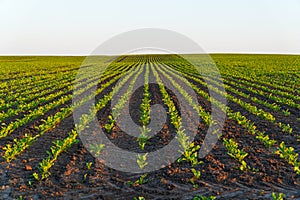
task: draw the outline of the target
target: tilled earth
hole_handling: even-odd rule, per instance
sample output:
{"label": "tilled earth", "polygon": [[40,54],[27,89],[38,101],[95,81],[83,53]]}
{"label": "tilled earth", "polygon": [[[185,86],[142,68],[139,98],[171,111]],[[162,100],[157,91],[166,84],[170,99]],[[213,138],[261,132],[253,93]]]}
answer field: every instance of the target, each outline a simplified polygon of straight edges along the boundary
{"label": "tilled earth", "polygon": [[[201,178],[195,181],[198,187],[194,187],[190,180],[192,176],[190,163],[182,162],[175,162],[156,171],[148,173],[146,183],[139,185],[129,183],[137,180],[141,174],[128,173],[117,171],[106,166],[104,161],[94,158],[83,145],[81,141],[60,156],[50,171],[52,176],[43,181],[37,182],[32,178],[32,173],[38,170],[38,163],[47,156],[46,150],[50,148],[54,140],[64,138],[75,125],[71,116],[64,120],[59,126],[43,135],[31,147],[10,163],[6,163],[1,156],[0,161],[0,199],[122,199],[133,199],[140,196],[150,199],[193,199],[195,195],[215,196],[219,199],[271,199],[271,192],[284,193],[288,199],[300,199],[300,176],[295,174],[292,166],[278,156],[271,153],[276,149],[268,149],[253,136],[247,133],[245,129],[233,121],[226,118],[223,129],[223,135],[210,153],[200,161],[204,163],[195,167],[201,171]],[[283,133],[271,124],[259,119],[235,104],[229,102],[228,106],[234,111],[238,111],[257,124],[258,129],[266,131],[272,139],[282,141],[298,150],[300,146],[294,136]],[[229,156],[222,142],[222,137],[233,138],[249,154],[245,160],[251,167],[258,170],[246,172],[239,170],[239,163]],[[150,139],[145,151],[158,149],[169,143],[175,136],[175,128],[171,125],[169,117],[159,133]],[[106,133],[108,138],[115,144],[131,151],[140,151],[136,140],[115,126],[111,133]],[[143,89],[139,88],[130,99],[130,111],[131,117],[138,125],[140,116],[139,107],[143,93]],[[37,124],[32,123],[15,132],[10,136],[0,142],[0,146],[4,146],[8,142],[28,132],[34,132],[33,126]],[[150,84],[151,104],[163,104],[162,98],[157,85]],[[99,124],[103,127],[107,122],[107,118],[112,112],[109,104],[98,113]],[[195,141],[196,144],[202,145],[207,127],[204,123],[200,123]],[[202,98],[198,97],[199,104],[203,106],[209,113],[211,105]],[[110,87],[98,96],[96,100],[109,93]],[[178,109],[179,107],[176,97],[169,91]],[[89,170],[86,164],[92,162],[92,166]]]}

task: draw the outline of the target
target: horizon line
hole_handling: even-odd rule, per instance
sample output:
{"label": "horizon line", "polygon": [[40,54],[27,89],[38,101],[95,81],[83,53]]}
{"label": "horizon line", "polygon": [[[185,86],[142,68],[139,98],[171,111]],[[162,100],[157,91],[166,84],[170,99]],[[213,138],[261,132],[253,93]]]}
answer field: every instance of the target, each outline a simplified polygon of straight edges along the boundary
{"label": "horizon line", "polygon": [[300,55],[300,53],[292,52],[293,53],[275,52],[220,52],[194,53],[166,53],[162,54],[161,52],[156,52],[158,53],[148,53],[128,54],[108,54],[104,55],[98,54],[100,55],[82,54],[0,54],[0,57],[11,56],[54,56],[62,56],[79,57],[84,56],[82,57],[93,56],[113,56],[132,55],[169,55],[184,55],[211,54],[235,54],[258,55]]}

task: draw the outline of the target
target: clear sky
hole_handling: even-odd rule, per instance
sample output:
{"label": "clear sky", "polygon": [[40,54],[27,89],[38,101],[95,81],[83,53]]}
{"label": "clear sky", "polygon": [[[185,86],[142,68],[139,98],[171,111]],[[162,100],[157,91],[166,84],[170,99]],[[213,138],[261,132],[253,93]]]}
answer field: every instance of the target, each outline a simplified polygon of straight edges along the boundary
{"label": "clear sky", "polygon": [[33,54],[40,54],[85,55],[90,53],[101,43],[120,33],[140,28],[162,28],[172,30],[185,35],[195,41],[208,52],[237,52],[260,53],[285,53],[300,54],[300,0],[168,0],[52,0],[0,0],[0,55]]}

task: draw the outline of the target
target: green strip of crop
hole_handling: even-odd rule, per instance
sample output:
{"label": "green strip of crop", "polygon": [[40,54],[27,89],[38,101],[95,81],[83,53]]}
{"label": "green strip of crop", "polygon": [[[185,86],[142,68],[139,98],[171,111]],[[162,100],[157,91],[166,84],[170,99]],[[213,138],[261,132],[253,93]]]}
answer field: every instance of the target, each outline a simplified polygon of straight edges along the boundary
{"label": "green strip of crop", "polygon": [[137,140],[141,149],[144,150],[146,143],[149,138],[147,135],[150,131],[150,129],[146,127],[149,123],[150,119],[150,107],[151,109],[150,101],[151,103],[149,88],[149,79],[150,69],[149,71],[150,66],[148,65],[145,66],[146,69],[144,77],[144,86],[142,103],[140,106],[141,111],[141,115],[140,120],[142,124],[141,132]]}
{"label": "green strip of crop", "polygon": [[[24,116],[24,117],[20,119],[16,119],[16,120],[12,122],[7,125],[2,124],[2,127],[0,131],[0,139],[3,138],[7,137],[10,134],[15,130],[20,127],[37,118],[43,115],[47,112],[54,108],[64,104],[66,102],[71,100],[73,96],[70,93],[69,95],[63,96],[59,99],[43,106],[44,107],[39,107],[35,109],[28,114]],[[90,88],[94,86],[94,85],[98,83],[98,81],[96,81],[91,83],[87,86]],[[50,96],[46,98],[55,98],[54,95],[52,94],[54,96],[49,95]],[[83,89],[75,91],[77,92],[84,91],[82,90]]]}
{"label": "green strip of crop", "polygon": [[[206,112],[204,108],[203,108],[195,102],[193,102],[191,97],[188,94],[180,85],[180,84],[173,80],[171,76],[167,75],[169,74],[172,75],[177,78],[183,82],[193,90],[193,86],[184,78],[178,75],[171,70],[164,67],[161,68],[164,70],[159,70],[178,90],[183,96],[187,101],[194,109],[202,119],[206,125],[210,126],[209,125],[214,122],[209,113]],[[227,150],[228,150],[228,154],[235,159],[241,164],[239,168],[241,170],[250,170],[250,168],[244,160],[244,158],[249,154],[238,148],[238,143],[236,142],[231,138],[228,144],[228,141],[223,139],[223,143]],[[227,145],[229,144],[235,144],[234,149],[232,145]],[[224,111],[224,107],[225,106],[221,107]]]}
{"label": "green strip of crop", "polygon": [[[224,96],[231,101],[238,104],[239,105],[251,113],[261,118],[271,122],[272,123],[282,129],[282,131],[288,133],[292,134],[294,132],[293,131],[289,124],[285,124],[279,121],[277,123],[275,118],[272,114],[261,109],[258,109],[257,107],[243,101],[229,94],[225,93],[226,94],[221,93],[220,94]],[[184,72],[181,72],[185,74],[185,76],[193,80],[198,82],[202,85],[211,89],[212,89],[216,88],[214,87],[210,84],[208,84],[205,82],[201,80],[192,74]],[[213,83],[218,86],[222,86],[218,82],[207,77],[206,78],[212,83]]]}
{"label": "green strip of crop", "polygon": [[[238,123],[248,130],[248,132],[252,134],[252,135],[256,135],[256,139],[257,139],[264,144],[268,148],[272,147],[276,144],[278,144],[279,143],[275,140],[271,140],[268,135],[263,132],[258,131],[256,128],[255,124],[249,120],[244,116],[239,113],[241,112],[234,112],[228,107],[226,107],[227,116]],[[288,155],[292,155],[290,159],[289,156],[282,155],[281,158],[283,158],[290,164],[294,166],[294,171],[298,174],[300,174],[300,170],[299,168],[300,162],[298,159],[294,160],[295,154],[294,150],[289,147],[285,147],[283,151],[286,151]],[[194,77],[190,74],[181,71],[181,74],[187,77],[187,78],[191,78],[198,83],[206,87],[210,87],[210,89],[222,95],[226,95],[226,94],[219,91],[218,89],[203,83],[203,81],[198,78]],[[220,105],[220,102],[219,102],[213,98],[210,98],[210,97],[207,93],[202,90],[201,90],[195,85],[191,83],[192,87],[198,94],[211,101],[216,105]],[[178,73],[180,73],[169,67],[168,69],[172,70]],[[280,154],[280,151],[278,151],[277,154]],[[279,150],[279,147],[276,148]],[[291,158],[293,161],[290,161]]]}
{"label": "green strip of crop", "polygon": [[293,100],[292,102],[300,100],[300,97],[293,94],[276,89],[271,89],[267,87],[262,85],[258,85],[257,83],[253,83],[246,79],[246,80],[239,79],[237,80],[236,79],[229,76],[225,77],[230,80],[237,81],[245,84],[249,86],[255,87],[256,89],[260,89],[264,91],[269,92],[271,94],[276,94],[286,98],[288,100]]}
{"label": "green strip of crop", "polygon": [[[175,105],[170,96],[166,90],[163,83],[154,67],[153,66],[152,70],[160,89],[165,104],[168,108],[169,109],[168,114],[169,115],[171,119],[171,123],[175,128],[177,133],[176,138],[180,144],[180,148],[181,148],[180,152],[182,153],[183,157],[178,160],[178,162],[185,161],[191,163],[192,167],[202,163],[201,161],[198,161],[197,153],[197,149],[198,151],[200,147],[199,145],[195,145],[194,142],[189,142],[190,138],[186,135],[183,127],[182,126],[182,120],[175,106]],[[201,174],[200,171],[195,170],[197,169],[192,168],[192,171],[194,175],[194,178],[199,179]],[[160,71],[158,66],[157,65],[158,71]],[[194,109],[198,110],[198,107]],[[174,81],[173,84],[175,84]],[[181,92],[183,92],[182,89]]]}
{"label": "green strip of crop", "polygon": [[[78,135],[78,132],[80,132],[84,130],[90,121],[91,122],[94,118],[95,114],[101,109],[104,108],[111,99],[116,92],[118,92],[122,85],[126,83],[132,75],[138,71],[139,70],[132,70],[135,68],[132,68],[126,77],[120,81],[118,85],[107,95],[103,98],[90,110],[90,114],[88,115],[82,115],[81,119],[80,120],[80,124],[76,124],[76,129],[75,129],[70,132],[69,131],[69,136],[63,140],[57,140],[51,148],[50,147],[51,153],[49,150],[49,156],[40,162],[39,166],[40,170],[40,174],[36,172],[32,175],[38,180],[42,180],[48,177],[50,174],[49,170],[54,164],[60,154],[65,151],[78,141],[77,139]],[[136,74],[134,78],[131,82],[131,84],[134,83],[137,78],[139,74]],[[141,70],[143,68],[140,68],[140,72]]]}
{"label": "green strip of crop", "polygon": [[[21,105],[17,107],[24,107],[24,103],[34,99],[38,97],[42,97],[46,95],[51,94],[52,91],[57,90],[61,90],[59,89],[66,87],[71,86],[74,84],[71,80],[75,78],[73,77],[67,78],[63,76],[62,78],[57,80],[55,78],[55,82],[51,81],[52,80],[47,80],[48,83],[50,81],[50,86],[49,84],[45,84],[45,82],[42,83],[41,87],[37,87],[37,85],[36,85],[32,88],[26,88],[25,93],[18,91],[13,91],[13,93],[12,94],[8,94],[6,99],[4,100],[3,104],[0,104],[0,111],[4,108],[9,108],[15,105]],[[95,73],[97,75],[93,76],[89,76],[88,78],[92,81],[94,80],[92,79],[97,79],[102,76],[101,74]],[[87,78],[85,77],[80,77],[73,82],[76,82],[81,81]],[[6,113],[15,112],[12,108],[5,112]],[[107,72],[103,74],[103,76],[108,74],[107,73]],[[44,89],[49,88],[51,89],[46,90]],[[7,101],[7,103],[4,102]]]}
{"label": "green strip of crop", "polygon": [[[38,138],[46,132],[53,129],[64,119],[72,114],[73,110],[79,107],[89,100],[91,100],[94,96],[99,94],[106,88],[121,78],[125,72],[124,70],[124,72],[115,77],[108,82],[102,85],[102,87],[96,90],[95,94],[94,94],[87,96],[73,106],[69,106],[67,107],[61,108],[59,112],[58,112],[53,115],[48,116],[46,120],[42,120],[44,124],[42,124],[37,127],[35,127],[39,130],[39,134],[33,136],[29,133],[24,135],[25,136],[19,139],[14,139],[14,145],[8,144],[2,149],[6,151],[3,157],[7,162],[9,162],[17,157],[16,156],[20,154],[25,150]],[[114,75],[112,74],[112,75],[107,77],[103,77],[101,80],[103,81],[112,76]],[[79,94],[84,92],[87,88],[83,88]]]}

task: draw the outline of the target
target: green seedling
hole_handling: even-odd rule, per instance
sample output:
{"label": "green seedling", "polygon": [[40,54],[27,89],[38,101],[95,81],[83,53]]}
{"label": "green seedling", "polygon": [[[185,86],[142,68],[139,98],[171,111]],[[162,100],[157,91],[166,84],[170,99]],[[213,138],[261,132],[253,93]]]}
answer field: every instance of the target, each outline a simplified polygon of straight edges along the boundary
{"label": "green seedling", "polygon": [[284,115],[284,116],[288,117],[286,116],[290,116],[290,114],[289,109],[285,110],[282,110],[282,111]]}
{"label": "green seedling", "polygon": [[300,175],[300,162],[298,160],[298,153],[295,152],[293,147],[287,147],[284,142],[282,142],[277,149],[277,151],[275,151],[275,154],[278,154],[281,158],[285,159],[288,163],[294,166],[294,171],[298,174]]}
{"label": "green seedling", "polygon": [[256,138],[262,142],[265,146],[269,148],[273,146],[273,145],[277,143],[276,142],[275,140],[271,140],[268,135],[264,135],[264,133],[262,132],[258,132]]}
{"label": "green seedling", "polygon": [[83,180],[86,181],[87,179],[87,175],[89,174],[85,173],[83,177]]}
{"label": "green seedling", "polygon": [[40,179],[39,178],[39,174],[35,172],[35,173],[32,174],[32,176],[33,176],[35,180],[39,181]]}
{"label": "green seedling", "polygon": [[191,144],[190,142],[189,148],[188,148],[183,152],[183,156],[176,161],[180,162],[182,161],[186,161],[190,163],[191,163],[192,167],[196,166],[196,165],[204,163],[202,161],[198,161],[198,150],[200,149],[200,145],[194,145],[196,144],[192,142]]}
{"label": "green seedling", "polygon": [[134,200],[145,200],[145,198],[141,196],[137,197],[134,197]]}
{"label": "green seedling", "polygon": [[140,176],[139,179],[133,182],[132,181],[128,182],[128,185],[134,185],[135,186],[144,184],[148,182],[147,178],[146,180],[147,174],[144,174]]}
{"label": "green seedling", "polygon": [[93,164],[92,162],[88,162],[87,164],[86,162],[86,166],[88,170],[90,170]]}
{"label": "green seedling", "polygon": [[90,152],[94,154],[95,156],[99,156],[101,152],[101,151],[104,147],[106,145],[102,144],[96,144],[92,145],[92,144],[88,147],[90,148]]}
{"label": "green seedling", "polygon": [[277,194],[274,192],[272,192],[272,199],[275,200],[284,200],[285,195],[283,193],[279,193]]}
{"label": "green seedling", "polygon": [[214,200],[217,198],[213,196],[206,197],[201,195],[200,196],[196,196],[192,199],[195,200]]}
{"label": "green seedling", "polygon": [[144,125],[141,129],[140,127],[141,133],[138,137],[137,140],[139,145],[142,150],[144,150],[145,146],[148,142],[147,141],[149,138],[149,136],[147,136],[147,133],[150,132],[150,129],[145,126]]}
{"label": "green seedling", "polygon": [[106,123],[104,127],[108,133],[111,133],[113,126],[114,128],[115,121],[111,115],[108,116],[109,121],[107,125]]}
{"label": "green seedling", "polygon": [[149,153],[144,153],[146,154],[138,154],[137,157],[137,164],[139,165],[140,169],[142,169],[149,163],[146,162],[148,154]]}
{"label": "green seedling", "polygon": [[232,138],[228,140],[229,139],[223,138],[223,142],[228,151],[228,153],[227,154],[238,161],[241,165],[240,165],[239,169],[243,171],[249,170],[250,168],[244,160],[246,156],[247,158],[248,153],[247,153],[242,149],[238,149],[238,143],[235,142]]}

